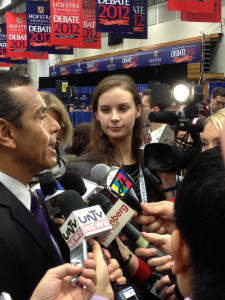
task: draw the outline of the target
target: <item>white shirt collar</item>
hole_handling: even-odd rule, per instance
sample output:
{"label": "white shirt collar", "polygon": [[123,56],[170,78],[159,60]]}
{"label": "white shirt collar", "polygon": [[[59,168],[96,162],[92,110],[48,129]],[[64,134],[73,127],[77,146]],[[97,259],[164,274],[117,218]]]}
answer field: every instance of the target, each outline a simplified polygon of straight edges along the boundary
{"label": "white shirt collar", "polygon": [[163,132],[165,127],[166,127],[166,124],[164,124],[164,125],[157,129],[151,132],[151,143],[158,143],[161,136]]}
{"label": "white shirt collar", "polygon": [[28,185],[27,187],[20,182],[13,178],[1,172],[0,173],[0,182],[14,194],[16,198],[18,198],[21,202],[21,203],[25,205],[25,206],[30,212],[31,200],[31,199]]}

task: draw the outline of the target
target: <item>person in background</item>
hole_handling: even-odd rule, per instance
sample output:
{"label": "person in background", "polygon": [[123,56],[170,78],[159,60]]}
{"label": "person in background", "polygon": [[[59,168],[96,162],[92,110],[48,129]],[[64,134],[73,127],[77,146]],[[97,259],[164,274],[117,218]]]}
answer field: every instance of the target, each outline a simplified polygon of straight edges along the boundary
{"label": "person in background", "polygon": [[[173,131],[168,124],[162,123],[151,122],[149,119],[149,114],[152,112],[159,112],[167,108],[173,104],[170,98],[168,85],[164,84],[158,84],[160,85],[155,85],[153,89],[148,89],[144,90],[144,94],[142,98],[142,114],[141,114],[143,122],[147,126],[143,128],[145,137],[144,144],[153,143],[159,143],[174,144],[175,140],[175,135]],[[144,145],[141,146],[144,148]]]}
{"label": "person in background", "polygon": [[39,182],[41,176],[47,172],[51,172],[55,179],[60,179],[65,172],[68,159],[64,150],[66,148],[71,146],[72,144],[73,127],[69,117],[69,115],[65,107],[61,101],[52,93],[44,91],[41,91],[40,94],[45,103],[47,108],[46,113],[56,120],[60,126],[60,130],[57,136],[57,143],[55,149],[56,151],[57,163],[52,169],[43,171],[38,174],[32,179],[30,184],[31,186]]}
{"label": "person in background", "polygon": [[201,135],[202,151],[212,148],[216,146],[220,145],[220,139],[223,127],[223,125],[225,118],[225,109],[221,109],[217,111],[212,115],[207,118],[204,125],[204,129]]}
{"label": "person in background", "polygon": [[163,194],[158,187],[143,176],[142,167],[142,152],[139,148],[143,140],[141,132],[142,128],[142,121],[140,117],[142,106],[140,96],[133,80],[128,75],[113,75],[105,78],[97,86],[92,99],[92,107],[94,114],[94,118],[91,125],[90,138],[90,142],[88,148],[89,153],[81,157],[75,161],[69,163],[67,169],[79,172],[83,178],[94,181],[90,176],[92,168],[97,164],[103,163],[109,166],[123,166],[125,170],[132,178],[134,182],[133,189],[137,199],[144,202],[162,200]]}
{"label": "person in background", "polygon": [[73,140],[72,145],[71,147],[66,149],[67,157],[69,157],[69,160],[73,160],[76,156],[84,155],[88,146],[90,138],[90,123],[81,123],[75,127],[73,131]]}
{"label": "person in background", "polygon": [[69,111],[71,112],[75,111],[75,107],[72,103],[69,107]]}
{"label": "person in background", "polygon": [[216,113],[219,109],[221,109],[225,107],[225,88],[221,87],[215,87],[212,92],[211,97],[210,95],[210,100],[209,109],[211,113],[212,114]]}

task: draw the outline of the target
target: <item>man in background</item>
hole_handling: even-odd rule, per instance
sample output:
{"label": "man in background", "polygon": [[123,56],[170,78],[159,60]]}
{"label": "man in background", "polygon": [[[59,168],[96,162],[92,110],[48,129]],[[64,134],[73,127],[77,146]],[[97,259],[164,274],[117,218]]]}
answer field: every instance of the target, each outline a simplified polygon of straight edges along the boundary
{"label": "man in background", "polygon": [[149,114],[152,112],[158,112],[162,111],[172,105],[169,86],[166,84],[158,84],[160,85],[155,85],[152,89],[148,89],[144,90],[144,94],[142,98],[142,119],[145,124],[144,130],[145,139],[144,144],[153,143],[157,143],[174,144],[175,136],[174,132],[168,124],[162,123],[151,122],[149,119]]}

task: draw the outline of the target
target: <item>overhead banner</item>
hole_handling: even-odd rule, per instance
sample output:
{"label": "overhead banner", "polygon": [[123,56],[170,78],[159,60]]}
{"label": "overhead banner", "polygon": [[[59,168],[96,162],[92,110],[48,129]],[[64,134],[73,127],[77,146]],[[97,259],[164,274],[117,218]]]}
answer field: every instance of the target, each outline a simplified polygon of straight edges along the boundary
{"label": "overhead banner", "polygon": [[82,48],[102,49],[101,48],[101,33],[96,31],[96,2],[93,0],[83,0],[83,44]]}
{"label": "overhead banner", "polygon": [[201,1],[197,0],[185,0],[187,1],[179,0],[168,0],[168,10],[176,11],[191,12],[210,13],[214,11],[214,0]]}
{"label": "overhead banner", "polygon": [[93,72],[110,71],[114,70],[134,68],[145,67],[158,66],[167,64],[180,63],[186,62],[187,63],[193,63],[200,62],[201,58],[201,43],[195,43],[191,44],[187,44],[170,47],[160,48],[160,49],[138,52],[130,54],[104,58],[91,61],[84,61],[67,65],[50,67],[50,76],[56,76],[76,74],[81,74]]}
{"label": "overhead banner", "polygon": [[192,12],[181,12],[181,21],[200,22],[220,23],[221,23],[221,0],[215,0],[214,8],[214,12],[210,13],[200,13]]}
{"label": "overhead banner", "polygon": [[148,24],[147,19],[148,21],[147,8],[147,1],[143,0],[133,0],[133,12],[134,14],[133,19],[134,17],[133,24],[133,30],[131,33],[121,34],[116,34],[116,37],[121,38],[140,39],[147,39],[148,37]]}
{"label": "overhead banner", "polygon": [[19,13],[21,14],[16,13],[6,12],[6,24],[7,36],[8,56],[11,57],[18,57],[25,58],[25,56],[27,56],[27,39],[26,18],[26,14],[24,13]]}
{"label": "overhead banner", "polygon": [[4,24],[0,24],[0,58],[6,58],[8,57],[7,50],[7,42],[6,29],[6,25]]}
{"label": "overhead banner", "polygon": [[35,52],[27,51],[27,35],[26,18],[26,14],[24,13],[22,14],[6,12],[6,23],[8,55],[9,57],[13,57],[19,59],[48,59],[48,53],[44,52]]}
{"label": "overhead banner", "polygon": [[134,15],[133,10],[133,0],[96,0],[96,28],[98,32],[124,33],[133,32]]}
{"label": "overhead banner", "polygon": [[52,44],[57,45],[70,45],[74,47],[74,48],[83,46],[82,18],[83,12],[83,0],[51,0],[50,4],[51,20],[51,40]]}
{"label": "overhead banner", "polygon": [[12,64],[10,63],[5,63],[1,62],[3,63],[0,62],[0,67],[12,67]]}
{"label": "overhead banner", "polygon": [[51,54],[73,54],[73,46],[62,45],[60,46],[52,45],[51,40],[50,33],[51,29],[50,22],[50,5],[48,2],[26,1],[27,27],[27,49],[31,51],[45,51]]}

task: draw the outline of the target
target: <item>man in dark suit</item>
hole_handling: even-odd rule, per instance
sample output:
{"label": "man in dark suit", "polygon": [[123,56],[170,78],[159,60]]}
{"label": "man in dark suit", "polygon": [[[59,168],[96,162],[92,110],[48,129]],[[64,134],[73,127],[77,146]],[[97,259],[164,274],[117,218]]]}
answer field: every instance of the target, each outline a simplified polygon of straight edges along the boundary
{"label": "man in dark suit", "polygon": [[[151,91],[150,89],[144,90],[144,94],[142,100],[143,109],[142,110],[142,119],[146,126],[143,129],[144,136],[151,135],[150,143],[157,143],[174,144],[175,139],[175,135],[173,131],[168,124],[162,123],[150,122],[149,117],[150,112],[159,112],[170,106],[172,104],[171,100],[169,96],[168,86],[164,84],[159,84],[161,85],[156,85]],[[144,142],[145,144],[150,142]],[[167,96],[168,93],[168,98]]]}
{"label": "man in dark suit", "polygon": [[56,141],[56,137],[60,127],[57,122],[46,113],[46,106],[37,90],[31,83],[29,78],[11,71],[2,71],[0,74],[0,218],[1,222],[0,231],[0,289],[8,293],[16,300],[24,300],[29,299],[38,282],[48,269],[59,265],[64,261],[69,261],[69,252],[59,231],[47,216],[46,218],[50,231],[51,241],[35,219],[31,212],[31,197],[29,191],[28,184],[34,175],[45,169],[51,169],[56,163],[56,154],[55,150]]}

